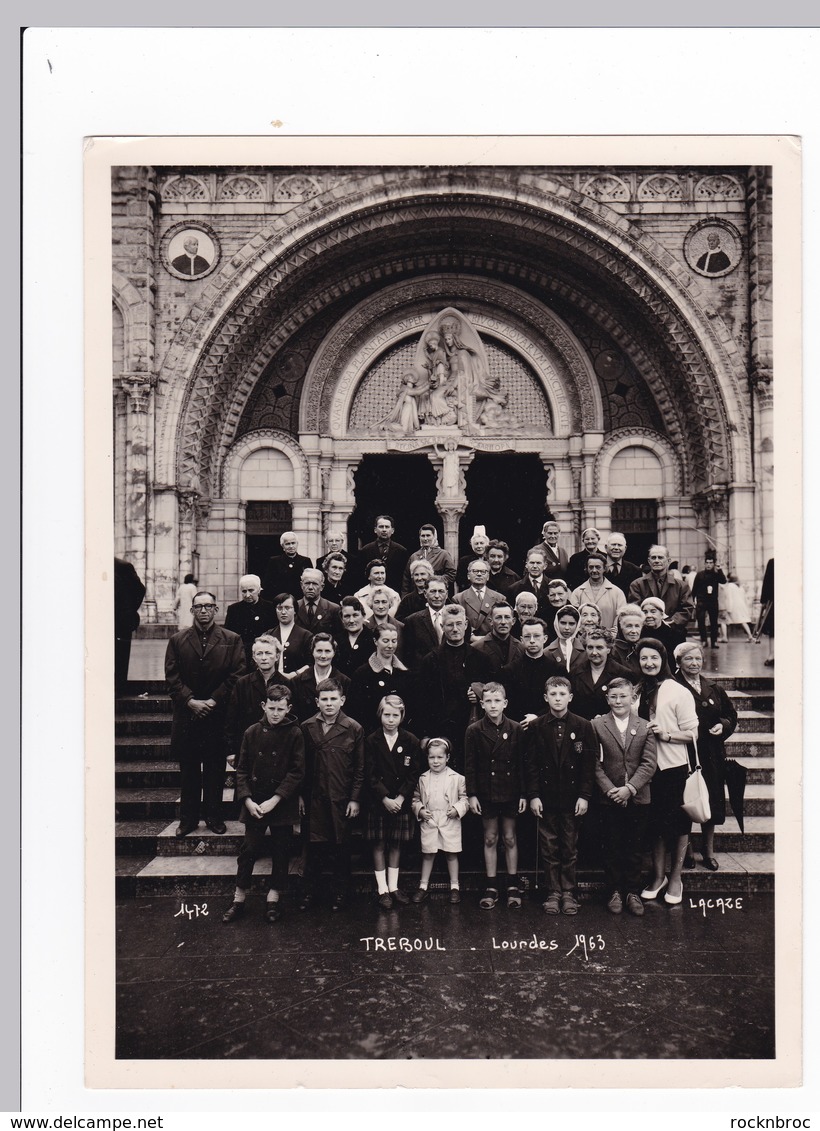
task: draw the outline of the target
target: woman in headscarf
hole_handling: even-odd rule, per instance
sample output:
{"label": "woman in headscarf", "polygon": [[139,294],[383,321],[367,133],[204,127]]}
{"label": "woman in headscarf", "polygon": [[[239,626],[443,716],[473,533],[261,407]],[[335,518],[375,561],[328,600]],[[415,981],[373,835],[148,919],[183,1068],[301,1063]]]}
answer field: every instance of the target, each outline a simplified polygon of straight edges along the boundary
{"label": "woman in headscarf", "polygon": [[[652,849],[654,878],[641,894],[644,900],[656,900],[665,889],[664,899],[667,904],[678,905],[683,901],[682,869],[692,823],[682,808],[684,789],[689,772],[688,743],[693,741],[698,729],[698,719],[693,694],[672,677],[665,647],[658,638],[642,638],[638,646],[638,662],[642,673],[638,689],[638,715],[649,722],[649,727],[655,734],[659,767],[652,781],[649,824],[653,842]],[[670,853],[670,871],[666,873],[667,846]]]}
{"label": "woman in headscarf", "polygon": [[717,872],[719,865],[714,853],[714,826],[724,823],[726,815],[725,796],[725,758],[724,741],[735,731],[737,724],[737,713],[725,691],[717,685],[702,678],[703,655],[701,644],[694,642],[685,642],[675,648],[674,657],[678,667],[677,680],[694,695],[698,722],[698,753],[704,779],[708,787],[711,816],[710,821],[701,825],[702,862],[707,869]]}

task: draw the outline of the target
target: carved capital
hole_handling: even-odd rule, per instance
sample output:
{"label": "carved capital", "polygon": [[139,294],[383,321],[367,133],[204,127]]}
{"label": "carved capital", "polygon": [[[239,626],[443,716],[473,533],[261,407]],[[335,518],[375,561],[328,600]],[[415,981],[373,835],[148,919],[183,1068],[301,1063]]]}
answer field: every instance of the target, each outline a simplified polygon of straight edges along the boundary
{"label": "carved capital", "polygon": [[150,394],[156,381],[144,373],[125,373],[119,375],[117,379],[118,386],[128,397],[129,407],[133,412],[140,413],[147,412]]}
{"label": "carved capital", "polygon": [[177,491],[178,504],[181,522],[192,523],[195,517],[197,503],[200,495],[195,491],[182,489]]}

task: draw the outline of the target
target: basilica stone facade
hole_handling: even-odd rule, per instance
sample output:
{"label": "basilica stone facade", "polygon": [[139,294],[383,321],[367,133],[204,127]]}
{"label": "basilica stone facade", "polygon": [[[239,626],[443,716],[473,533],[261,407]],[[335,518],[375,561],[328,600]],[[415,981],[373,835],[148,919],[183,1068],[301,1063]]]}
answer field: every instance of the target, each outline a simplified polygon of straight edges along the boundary
{"label": "basilica stone facade", "polygon": [[225,603],[236,598],[239,575],[262,567],[285,529],[297,531],[301,551],[316,559],[331,528],[346,532],[350,548],[371,537],[374,516],[385,509],[397,517],[397,538],[413,547],[419,522],[436,521],[447,549],[461,553],[476,522],[510,543],[515,558],[538,539],[544,517],[554,515],[572,552],[585,525],[624,531],[634,561],[657,539],[682,563],[698,565],[710,544],[753,592],[772,553],[771,175],[764,167],[118,167],[113,178],[114,493],[116,553],[131,560],[148,585],[142,620],[171,624],[176,585],[190,571]]}

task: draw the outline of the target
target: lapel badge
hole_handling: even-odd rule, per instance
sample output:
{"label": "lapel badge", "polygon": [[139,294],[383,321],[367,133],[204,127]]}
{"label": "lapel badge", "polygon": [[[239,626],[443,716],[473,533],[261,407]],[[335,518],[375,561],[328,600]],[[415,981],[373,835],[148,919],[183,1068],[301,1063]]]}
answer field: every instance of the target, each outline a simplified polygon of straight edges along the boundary
{"label": "lapel badge", "polygon": [[630,733],[632,736],[636,736],[637,732],[635,728],[631,728]]}
{"label": "lapel badge", "polygon": [[403,749],[402,746],[398,746],[397,749],[397,753],[399,754],[403,753]]}
{"label": "lapel badge", "polygon": [[502,734],[502,738],[503,740],[507,740],[508,739],[508,735],[507,732],[503,732]]}
{"label": "lapel badge", "polygon": [[576,737],[574,732],[571,732],[570,734],[570,738],[571,740],[575,740],[575,736]]}

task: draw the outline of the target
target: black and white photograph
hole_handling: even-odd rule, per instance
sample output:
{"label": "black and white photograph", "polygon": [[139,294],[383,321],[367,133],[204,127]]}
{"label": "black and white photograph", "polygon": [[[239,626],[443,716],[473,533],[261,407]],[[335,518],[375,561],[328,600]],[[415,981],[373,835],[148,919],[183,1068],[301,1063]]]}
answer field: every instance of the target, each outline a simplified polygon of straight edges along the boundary
{"label": "black and white photograph", "polygon": [[775,805],[793,805],[798,768],[775,743],[775,529],[773,216],[778,207],[773,139],[728,139],[723,148],[621,140],[622,161],[591,137],[573,154],[554,139],[527,139],[518,157],[487,160],[465,139],[403,139],[404,146],[314,138],[255,161],[231,161],[231,147],[170,139],[87,154],[97,202],[108,192],[111,301],[100,299],[94,325],[110,329],[111,401],[93,406],[100,430],[109,429],[115,656],[112,741],[90,749],[98,846],[93,875],[116,878],[105,897],[115,928],[111,1079],[156,1081],[169,1066],[208,1087],[206,1068],[277,1062],[284,1073],[308,1060],[332,1075],[334,1062],[388,1071],[387,1080],[411,1083],[434,1060],[448,1085],[481,1084],[487,1061],[528,1062],[534,1087],[590,1061],[653,1087],[649,1062],[693,1062],[679,1086],[699,1086],[699,1061],[725,1086],[784,1068],[799,1045],[799,1016],[775,1026],[795,980],[775,975],[775,898],[795,877],[775,868]]}

